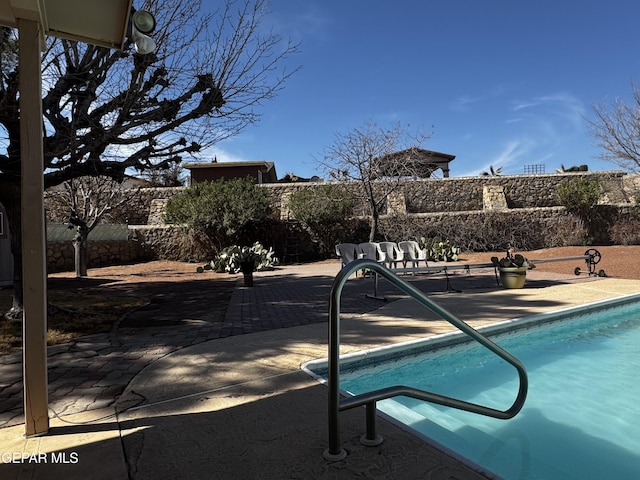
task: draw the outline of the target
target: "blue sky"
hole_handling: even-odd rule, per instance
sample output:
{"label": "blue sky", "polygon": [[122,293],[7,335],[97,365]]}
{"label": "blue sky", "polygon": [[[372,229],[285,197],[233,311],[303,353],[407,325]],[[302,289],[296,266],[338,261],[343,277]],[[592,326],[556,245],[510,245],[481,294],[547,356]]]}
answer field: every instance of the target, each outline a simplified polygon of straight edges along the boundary
{"label": "blue sky", "polygon": [[432,134],[422,147],[457,156],[451,164],[451,176],[476,175],[485,170],[501,167],[503,174],[523,173],[523,165],[544,164],[547,173],[564,166],[588,164],[591,170],[617,169],[616,165],[595,159],[600,152],[587,132],[584,116],[590,116],[593,103],[610,103],[618,97],[630,101],[632,81],[640,82],[640,37],[638,30],[640,3],[632,0],[595,1],[541,0],[530,2],[499,0],[397,1],[359,0],[272,0],[271,11],[265,22],[280,34],[302,42],[301,53],[290,60],[303,68],[288,83],[277,98],[262,105],[260,123],[217,145],[202,160],[217,157],[218,161],[257,160],[274,161],[279,177],[289,172],[306,177],[321,173],[316,161],[339,133],[346,133],[370,120],[384,127],[397,123]]}

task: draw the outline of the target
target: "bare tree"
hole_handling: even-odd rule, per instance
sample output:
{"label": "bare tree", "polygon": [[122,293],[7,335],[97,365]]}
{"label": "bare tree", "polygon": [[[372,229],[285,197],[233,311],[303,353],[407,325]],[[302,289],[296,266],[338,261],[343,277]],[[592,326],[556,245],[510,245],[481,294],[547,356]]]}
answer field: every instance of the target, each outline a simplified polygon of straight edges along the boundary
{"label": "bare tree", "polygon": [[177,164],[177,163],[170,166],[166,169],[150,169],[142,173],[143,178],[149,182],[150,186],[157,187],[175,187],[184,186],[186,182],[185,170],[182,164]]}
{"label": "bare tree", "polygon": [[[203,149],[231,136],[259,120],[261,103],[274,97],[297,68],[287,68],[290,56],[297,52],[297,45],[282,39],[263,25],[268,5],[267,0],[226,0],[214,14],[204,14],[201,0],[147,0],[139,7],[155,13],[158,27],[153,36],[158,48],[152,55],[135,54],[131,40],[119,51],[57,39],[48,39],[42,62],[43,88],[45,189],[82,176],[105,176],[121,180],[128,169],[163,169],[180,162],[185,155],[195,155]],[[0,201],[5,207],[10,225],[14,258],[14,311],[22,308],[22,270],[20,200],[21,176],[18,79],[15,55],[15,32],[4,29],[0,38],[0,124],[4,128],[6,153],[0,156]]]}
{"label": "bare tree", "polygon": [[630,104],[618,99],[609,105],[594,105],[592,108],[594,117],[586,120],[591,134],[596,140],[596,145],[603,149],[603,153],[597,157],[607,161],[611,162],[628,171],[635,172],[640,169],[640,121],[639,117],[640,107],[640,88],[632,82],[632,94],[633,100]]}
{"label": "bare tree", "polygon": [[396,124],[389,128],[382,127],[372,121],[368,121],[362,126],[343,134],[336,134],[334,143],[325,150],[324,157],[318,162],[332,180],[354,182],[361,187],[353,192],[367,207],[370,218],[370,227],[369,240],[374,241],[378,232],[379,217],[384,211],[388,197],[400,188],[405,178],[430,176],[434,169],[416,160],[416,153],[421,150],[417,147],[429,137],[421,132],[411,136],[403,126]]}
{"label": "bare tree", "polygon": [[106,219],[121,206],[128,202],[140,192],[138,188],[128,188],[122,183],[105,176],[93,177],[86,176],[67,181],[63,185],[63,189],[50,197],[53,208],[57,211],[57,215],[67,219],[71,228],[75,228],[76,234],[73,241],[76,277],[87,277],[88,259],[88,236],[102,220]]}

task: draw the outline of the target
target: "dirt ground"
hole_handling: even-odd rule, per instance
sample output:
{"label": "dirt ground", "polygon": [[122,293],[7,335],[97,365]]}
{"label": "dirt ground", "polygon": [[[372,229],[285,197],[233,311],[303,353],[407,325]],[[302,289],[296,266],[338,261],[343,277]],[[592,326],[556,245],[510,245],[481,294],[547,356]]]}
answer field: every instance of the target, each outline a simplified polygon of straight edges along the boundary
{"label": "dirt ground", "polygon": [[[196,273],[197,264],[169,261],[154,261],[145,263],[89,269],[88,277],[77,279],[74,272],[51,273],[48,278],[49,298],[52,304],[63,302],[63,310],[56,314],[49,313],[49,340],[52,344],[66,341],[77,336],[109,330],[117,322],[119,327],[134,329],[176,325],[189,319],[209,317],[224,317],[231,296],[240,274],[222,274],[209,271]],[[522,252],[529,260],[584,256],[589,249],[596,249],[600,254],[600,260],[594,267],[595,271],[603,270],[609,277],[640,279],[640,246],[605,246],[587,247],[573,246]],[[0,353],[6,353],[21,347],[21,330],[19,322],[0,322]],[[588,270],[588,265],[582,258],[562,261],[536,264],[536,271],[570,274],[578,267],[584,271]],[[479,253],[462,253],[458,261],[465,264],[489,263],[492,256],[504,257],[504,252],[483,252]],[[8,308],[10,304],[10,290],[0,290],[0,307]],[[130,311],[122,321],[118,321],[126,310]],[[324,262],[339,263],[336,258]]]}
{"label": "dirt ground", "polygon": [[[585,255],[588,250],[595,249],[600,253],[600,261],[594,266],[596,271],[604,270],[608,277],[632,279],[640,279],[640,246],[577,246],[561,247],[522,252],[517,252],[534,261],[538,259],[560,258]],[[568,260],[559,262],[539,263],[535,266],[537,271],[545,271],[565,274],[573,272],[575,268],[579,267],[584,270],[588,270],[588,264],[583,260]],[[495,253],[465,253],[461,255],[460,261],[467,263],[476,263],[489,262],[492,255],[503,258],[505,251]]]}
{"label": "dirt ground", "polygon": [[[219,274],[209,272],[198,274],[196,270],[197,265],[179,262],[158,261],[138,264],[89,269],[88,277],[77,279],[74,272],[51,273],[48,278],[48,344],[53,345],[67,342],[79,336],[110,331],[115,326],[138,330],[147,327],[167,327],[206,317],[224,318],[228,303],[239,275]],[[0,315],[0,355],[17,351],[22,347],[22,321],[6,319]],[[11,306],[12,289],[0,289],[0,311],[4,312]]]}
{"label": "dirt ground", "polygon": [[149,319],[154,319],[154,325],[161,324],[165,325],[175,324],[175,310],[179,310],[183,318],[200,318],[204,315],[218,313],[223,316],[239,275],[206,271],[202,273],[196,273],[197,264],[171,261],[154,261],[145,263],[89,269],[88,277],[77,279],[74,272],[49,274],[48,285],[49,291],[64,290],[73,290],[80,294],[127,295],[143,299],[147,304],[128,315],[121,326],[126,327],[145,327]]}
{"label": "dirt ground", "polygon": [[[200,282],[215,283],[220,286],[233,287],[239,275],[222,274],[210,272],[196,273],[197,264],[167,261],[154,261],[146,263],[90,269],[88,278],[76,279],[73,272],[56,273],[49,275],[49,289],[72,288],[79,288],[91,291],[103,290],[154,297],[158,295],[171,295],[179,300],[182,294],[193,290]],[[596,246],[592,247],[570,246],[524,252],[520,252],[535,263],[535,259],[560,258],[578,256],[583,256],[589,249],[596,249],[601,255],[599,263],[595,266],[596,270],[604,270],[607,276],[621,278],[640,279],[640,246]],[[538,270],[565,274],[574,271],[576,266],[586,270],[588,266],[584,260],[576,259],[557,262],[541,263],[536,266]],[[504,252],[467,252],[460,255],[459,262],[472,264],[477,263],[489,263],[492,256],[504,257]],[[330,263],[338,260],[325,260]]]}
{"label": "dirt ground", "polygon": [[[213,300],[220,304],[218,308],[226,308],[226,304],[239,275],[221,274],[208,271],[201,273],[196,272],[197,264],[169,261],[153,261],[151,262],[89,269],[88,277],[77,279],[73,271],[49,274],[48,287],[50,291],[63,290],[81,293],[113,295],[132,295],[146,299],[150,304],[147,308],[161,308],[162,304],[171,301],[174,306],[178,302],[185,308],[204,309],[204,302],[198,301],[206,297],[206,304],[210,306]],[[570,246],[522,252],[529,260],[567,257],[582,256],[590,249],[596,249],[601,255],[600,260],[595,267],[596,271],[604,270],[607,276],[612,277],[632,279],[640,279],[640,246]],[[536,264],[537,271],[546,271],[565,274],[573,272],[577,266],[587,271],[588,266],[584,260],[574,260]],[[504,252],[467,252],[460,255],[459,262],[471,264],[480,263],[489,263],[492,256],[504,257]],[[337,259],[325,261],[337,263]]]}

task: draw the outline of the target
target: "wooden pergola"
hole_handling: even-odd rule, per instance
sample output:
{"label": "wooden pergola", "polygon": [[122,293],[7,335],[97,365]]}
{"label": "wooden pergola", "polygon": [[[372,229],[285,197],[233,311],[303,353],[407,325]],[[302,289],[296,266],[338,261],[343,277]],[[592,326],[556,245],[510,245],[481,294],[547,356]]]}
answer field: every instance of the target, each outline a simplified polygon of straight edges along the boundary
{"label": "wooden pergola", "polygon": [[48,407],[47,348],[47,308],[45,227],[43,197],[43,130],[41,57],[46,35],[64,38],[121,50],[124,44],[133,0],[0,0],[0,25],[17,28],[19,33],[19,79],[20,103],[22,206],[22,232],[24,309],[23,324],[23,363],[25,436],[45,434],[49,429]]}

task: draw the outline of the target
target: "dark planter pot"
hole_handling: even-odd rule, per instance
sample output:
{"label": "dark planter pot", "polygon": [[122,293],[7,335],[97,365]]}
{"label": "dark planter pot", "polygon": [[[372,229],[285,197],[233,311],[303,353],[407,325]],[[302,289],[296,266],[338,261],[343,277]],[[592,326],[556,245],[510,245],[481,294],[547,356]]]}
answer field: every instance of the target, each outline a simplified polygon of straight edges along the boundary
{"label": "dark planter pot", "polygon": [[244,286],[250,287],[253,286],[253,273],[255,270],[255,263],[252,261],[248,261],[244,262],[240,262],[240,270],[243,274],[244,278]]}
{"label": "dark planter pot", "polygon": [[527,267],[499,267],[500,281],[504,288],[515,289],[519,289],[524,287],[526,279],[526,273],[528,269]]}

